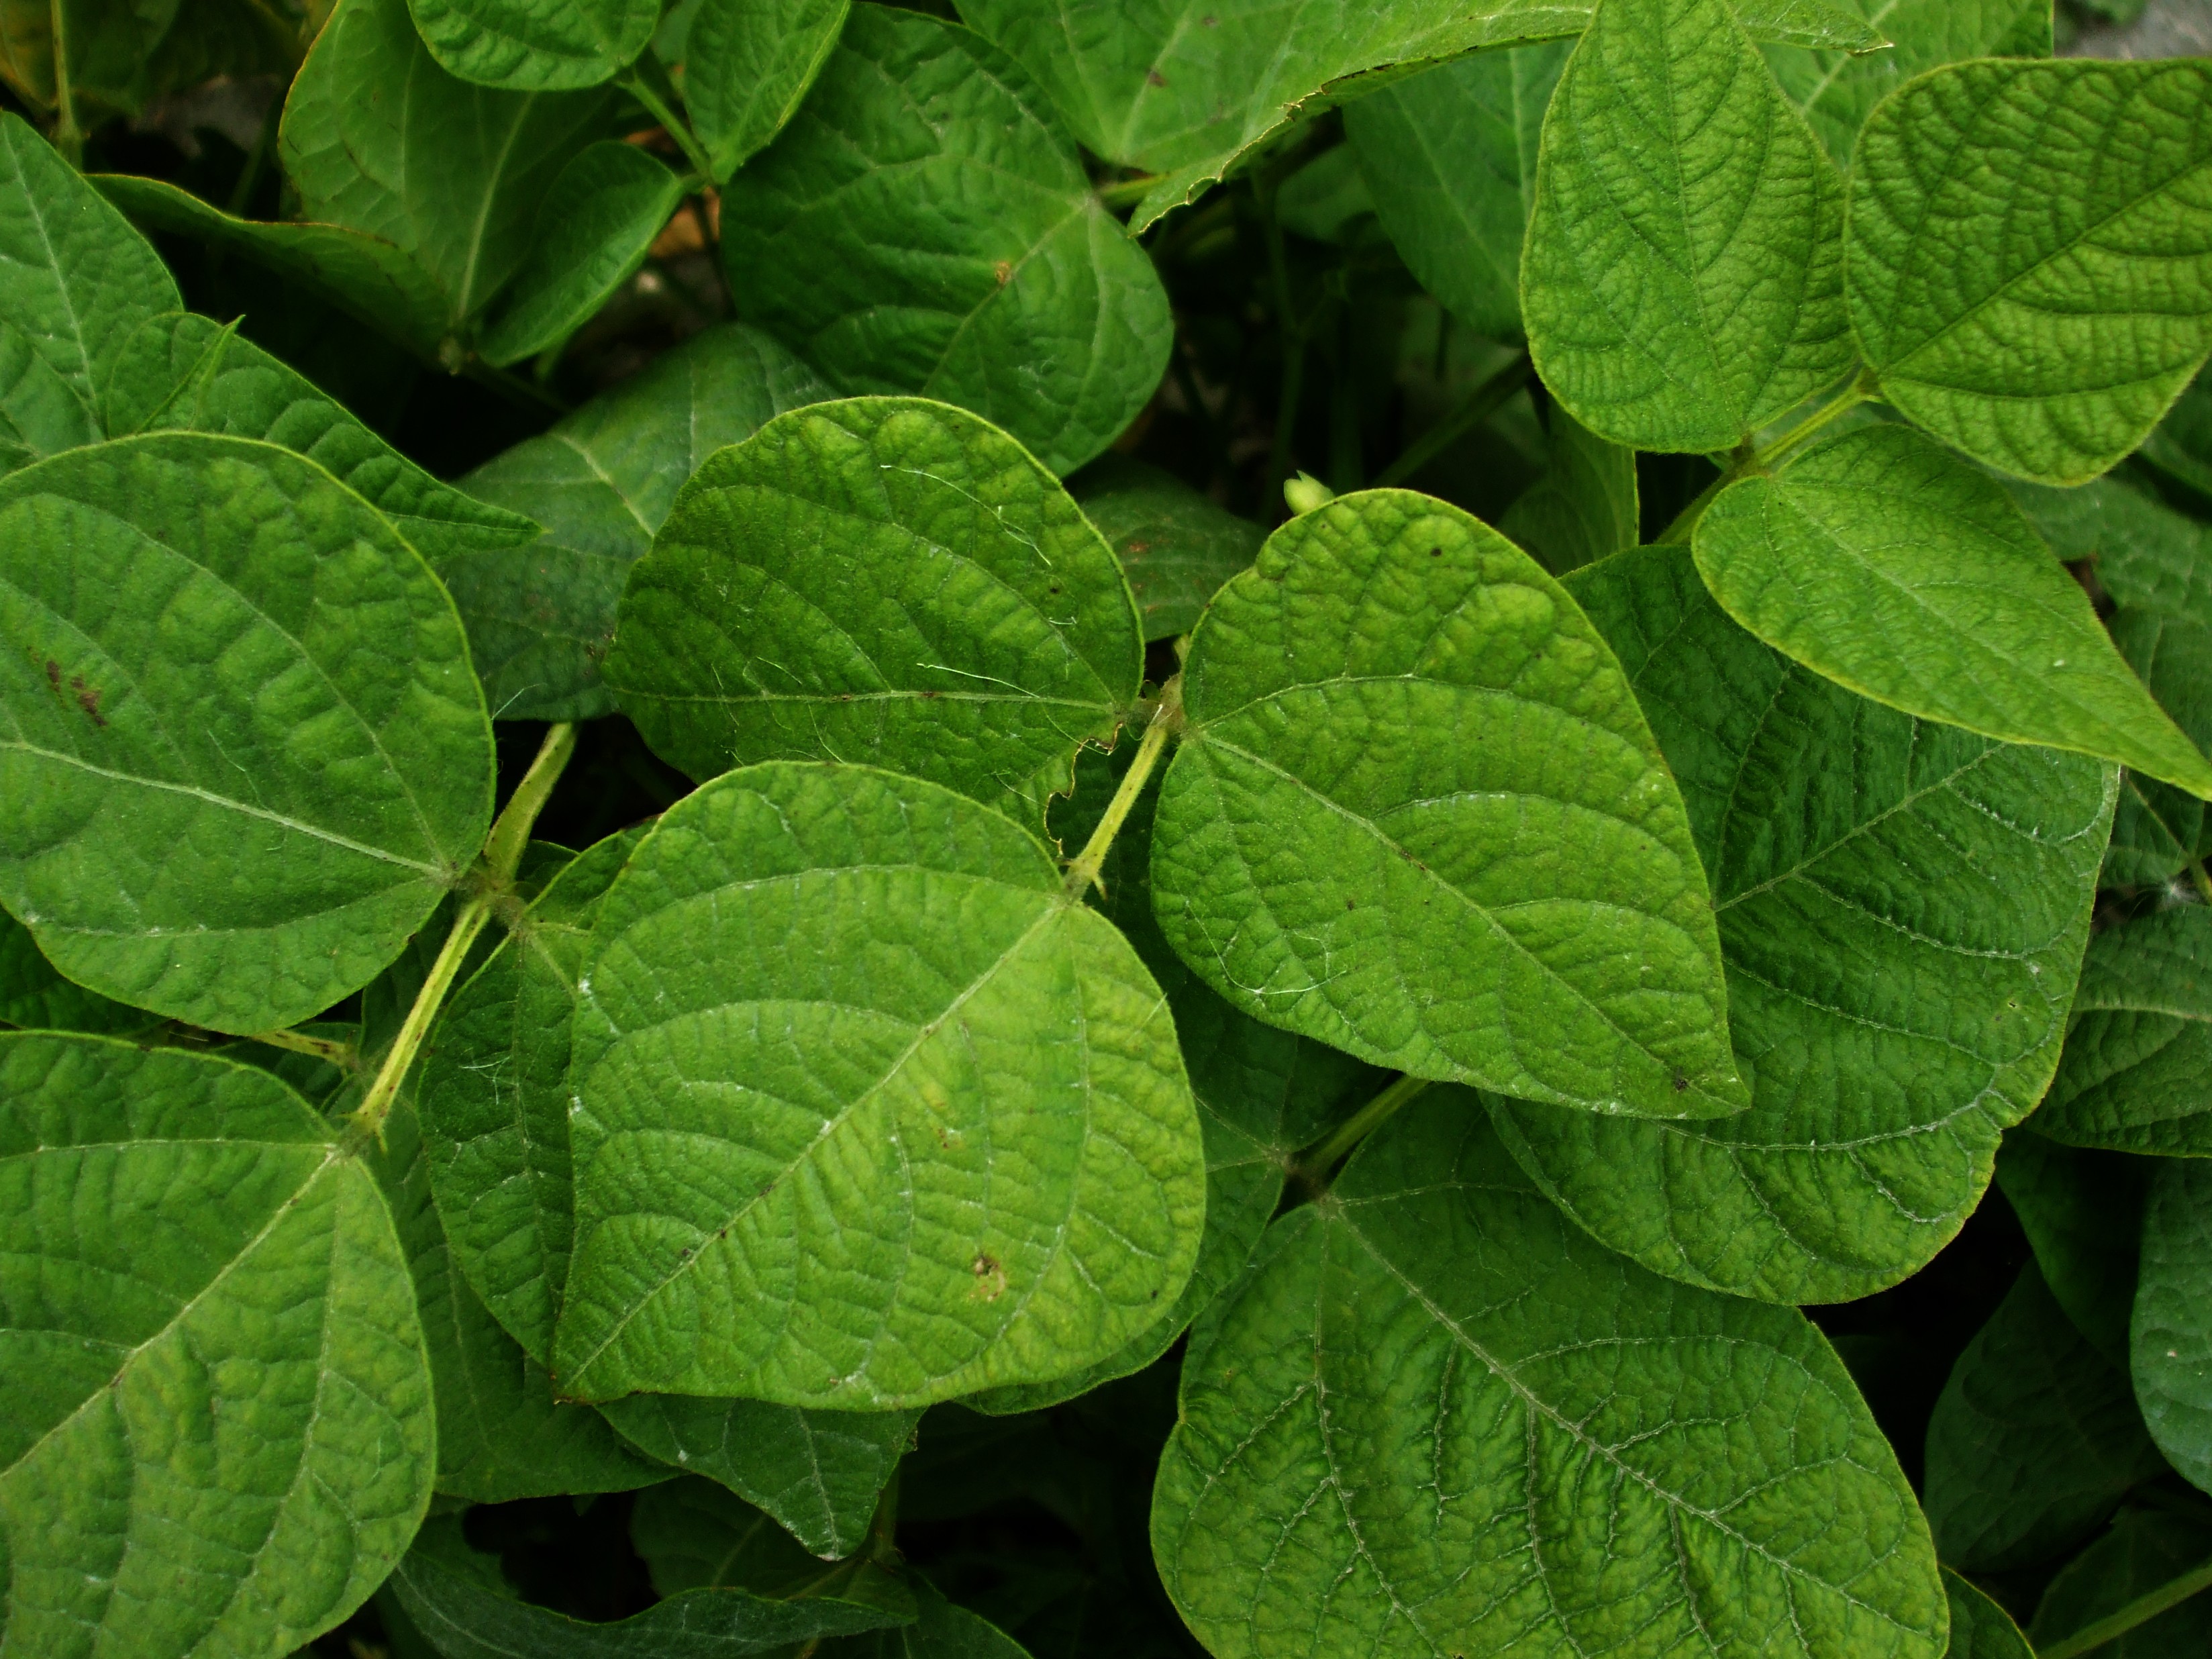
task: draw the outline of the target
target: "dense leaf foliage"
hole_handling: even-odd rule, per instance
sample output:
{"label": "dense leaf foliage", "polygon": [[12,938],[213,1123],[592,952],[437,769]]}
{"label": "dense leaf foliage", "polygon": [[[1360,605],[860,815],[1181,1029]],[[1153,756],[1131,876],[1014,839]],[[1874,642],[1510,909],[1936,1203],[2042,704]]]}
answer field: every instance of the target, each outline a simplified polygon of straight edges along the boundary
{"label": "dense leaf foliage", "polygon": [[2182,1659],[2212,1641],[2212,59],[2161,56],[2163,1],[1955,0],[0,0],[0,1655],[53,1659]]}

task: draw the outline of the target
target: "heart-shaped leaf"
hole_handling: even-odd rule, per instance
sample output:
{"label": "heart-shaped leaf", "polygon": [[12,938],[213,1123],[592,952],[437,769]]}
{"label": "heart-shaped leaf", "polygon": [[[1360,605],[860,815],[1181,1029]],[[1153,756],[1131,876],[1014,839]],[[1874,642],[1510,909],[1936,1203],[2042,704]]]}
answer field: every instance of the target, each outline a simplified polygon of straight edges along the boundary
{"label": "heart-shaped leaf", "polygon": [[905,1407],[1003,1384],[1044,1382],[1100,1359],[1155,1320],[1189,1276],[1204,1213],[1204,1160],[1199,1127],[1161,994],[1124,938],[1073,899],[1043,847],[1010,822],[938,787],[858,767],[775,763],[729,773],[676,805],[634,853],[597,916],[574,1038],[575,1243],[556,1340],[556,1379],[575,1397],[608,1399],[643,1389],[831,1407]]}
{"label": "heart-shaped leaf", "polygon": [[1284,526],[1218,597],[1195,635],[1182,678],[1187,732],[1163,787],[1151,872],[1159,921],[1175,951],[1237,1009],[1381,1065],[1601,1111],[1707,1117],[1741,1110],[1747,1099],[1729,1051],[1725,996],[1709,893],[1679,793],[1613,653],[1563,588],[1514,545],[1456,507],[1406,491],[1380,490],[1343,497]]}

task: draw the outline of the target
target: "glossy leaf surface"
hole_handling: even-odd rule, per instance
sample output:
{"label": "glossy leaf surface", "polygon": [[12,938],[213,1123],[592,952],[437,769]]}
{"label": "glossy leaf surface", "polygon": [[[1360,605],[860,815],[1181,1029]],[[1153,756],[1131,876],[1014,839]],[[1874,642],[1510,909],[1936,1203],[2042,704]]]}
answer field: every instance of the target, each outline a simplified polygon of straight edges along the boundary
{"label": "glossy leaf surface", "polygon": [[750,761],[805,757],[878,764],[937,782],[1041,825],[1045,799],[1066,789],[1078,745],[1109,738],[1139,688],[1142,641],[1128,586],[1107,546],[1054,477],[1007,435],[963,410],[910,398],[860,398],[791,413],[701,465],[627,583],[605,679],[655,752],[700,779]]}
{"label": "glossy leaf surface", "polygon": [[1183,674],[1187,733],[1163,786],[1151,873],[1159,922],[1175,951],[1239,1011],[1381,1065],[1601,1111],[1707,1117],[1741,1109],[1747,1097],[1731,1059],[1711,903],[1680,797],[1614,656],[1571,598],[1521,550],[1459,509],[1407,491],[1346,495],[1285,526],[1218,598],[1194,638]]}
{"label": "glossy leaf surface", "polygon": [[611,79],[637,58],[653,33],[660,9],[655,0],[407,0],[408,8],[429,52],[447,71],[467,82],[526,93],[592,87]]}
{"label": "glossy leaf surface", "polygon": [[1100,1359],[1156,1318],[1188,1278],[1204,1215],[1204,1161],[1198,1123],[1160,991],[1121,935],[1070,898],[1042,846],[1008,821],[938,787],[860,768],[781,763],[727,773],[665,814],[601,903],[574,1039],[576,1243],[556,1340],[556,1378],[576,1396],[605,1399],[646,1389],[848,1409],[915,1406],[991,1386],[1045,1381]]}
{"label": "glossy leaf surface", "polygon": [[611,713],[614,699],[600,682],[599,667],[613,637],[617,605],[629,567],[647,550],[681,486],[714,450],[744,439],[776,414],[830,397],[829,388],[775,341],[741,325],[725,325],[704,331],[538,435],[513,447],[460,481],[470,495],[533,517],[546,526],[544,536],[521,551],[450,557],[437,566],[469,628],[472,653],[491,707],[504,719],[577,720]]}
{"label": "glossy leaf surface", "polygon": [[1931,1418],[1928,1433],[1924,1500],[1936,1545],[1945,1560],[1971,1572],[2045,1563],[2080,1541],[2110,1514],[2125,1492],[2165,1467],[2138,1413],[2125,1371],[2109,1363],[2076,1331],[2031,1262],[1998,1310],[1961,1354]]}
{"label": "glossy leaf surface", "polygon": [[2152,1179],[2143,1222],[2140,1277],[2131,1327],[2130,1370],[2137,1401],[2154,1442],[2178,1471],[2200,1488],[2212,1492],[2212,1163],[2193,1158],[2163,1160]]}
{"label": "glossy leaf surface", "polygon": [[1905,428],[1880,424],[1818,445],[1778,475],[1743,478],[1723,491],[1697,524],[1693,544],[1699,571],[1729,613],[1770,645],[1861,694],[1911,713],[2014,743],[2033,743],[2112,759],[2204,796],[2212,796],[2212,765],[2156,703],[2108,641],[2087,599],[1996,482]]}
{"label": "glossy leaf surface", "polygon": [[1874,706],[1773,653],[1731,623],[1705,593],[1680,549],[1653,548],[1620,555],[1572,578],[1570,586],[1615,648],[1681,788],[1714,895],[1735,1054],[1753,1091],[1752,1110],[1711,1124],[1649,1124],[1498,1101],[1494,1109],[1508,1145],[1548,1193],[1597,1237],[1656,1271],[1715,1289],[1780,1302],[1845,1301],[1894,1283],[1929,1260],[1959,1230],[1987,1188],[2001,1131],[2032,1110],[2052,1075],[2086,935],[2112,790],[2110,770],[2077,757],[1992,743]]}
{"label": "glossy leaf surface", "polygon": [[1546,386],[1581,422],[1602,436],[1650,450],[1723,451],[1849,371],[1853,356],[1843,301],[1842,191],[1834,167],[1802,116],[1784,99],[1725,0],[1602,0],[1560,80],[1545,120],[1534,209],[1522,262],[1522,295],[1531,349]]}
{"label": "glossy leaf surface", "polygon": [[4,1626],[9,1647],[62,1659],[108,1653],[288,1652],[346,1618],[404,1553],[430,1498],[435,1451],[430,1380],[404,1258],[377,1187],[302,1100],[264,1073],[224,1060],[89,1038],[0,1035],[0,1252],[11,1265],[0,1293],[0,1543],[9,1560]]}
{"label": "glossy leaf surface", "polygon": [[2054,483],[2080,483],[2110,467],[2145,437],[2212,349],[2212,68],[2203,60],[2123,63],[1984,60],[1940,69],[1906,85],[1868,118],[1853,155],[1848,279],[1852,329],[1889,402],[1936,436],[2003,472]]}
{"label": "glossy leaf surface", "polygon": [[2068,1144],[2166,1156],[2212,1156],[2212,911],[2185,906],[2154,914],[2094,937],[2084,964],[2065,1052],[2048,1097],[2035,1119],[2036,1132]]}
{"label": "glossy leaf surface", "polygon": [[474,859],[489,817],[492,761],[488,722],[457,617],[425,565],[374,510],[314,465],[263,442],[160,433],[67,453],[0,481],[0,794],[21,805],[0,823],[0,896],[68,976],[106,994],[215,1030],[252,1033],[310,1017],[374,976]]}
{"label": "glossy leaf surface", "polygon": [[1526,1183],[1463,1091],[1439,1089],[1413,1103],[1364,1145],[1326,1200],[1278,1220],[1251,1271],[1195,1331],[1183,1368],[1180,1418],[1163,1456],[1152,1526],[1164,1582],[1196,1634],[1218,1656],[1483,1654],[1519,1643],[1534,1651],[1658,1653],[1696,1644],[1770,1655],[1941,1656],[1947,1615],[1933,1553],[1905,1478],[1833,1352],[1800,1314],[1682,1287],[1650,1274],[1588,1240]]}
{"label": "glossy leaf surface", "polygon": [[969,31],[914,12],[867,5],[854,12],[813,90],[776,143],[732,178],[724,194],[722,251],[739,315],[783,339],[849,393],[914,393],[965,406],[1005,428],[1056,472],[1066,472],[1100,453],[1142,410],[1165,369],[1173,323],[1152,261],[1097,199],[1075,149],[1023,71]]}

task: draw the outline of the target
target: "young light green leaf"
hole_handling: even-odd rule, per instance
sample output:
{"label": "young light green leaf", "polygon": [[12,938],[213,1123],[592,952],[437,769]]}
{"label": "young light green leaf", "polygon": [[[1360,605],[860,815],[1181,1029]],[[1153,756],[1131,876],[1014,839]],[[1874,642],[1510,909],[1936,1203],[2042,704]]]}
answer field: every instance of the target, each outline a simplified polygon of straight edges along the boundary
{"label": "young light green leaf", "polygon": [[825,1597],[783,1601],[734,1588],[696,1589],[667,1598],[625,1620],[605,1623],[586,1622],[503,1593],[419,1547],[407,1553],[390,1581],[407,1615],[445,1659],[736,1659],[796,1649],[825,1637],[870,1630],[897,1620],[880,1607]]}
{"label": "young light green leaf", "polygon": [[1945,1601],[1923,1519],[1891,1451],[1832,1348],[1800,1314],[1670,1285],[1594,1244],[1527,1185],[1464,1091],[1438,1089],[1413,1102],[1364,1145],[1326,1199],[1277,1221],[1250,1272],[1196,1328],[1183,1365],[1179,1419],[1160,1462],[1152,1535],[1164,1583],[1195,1633],[1220,1658],[1496,1653],[1519,1644],[1543,1653],[1707,1651],[1933,1659],[1943,1651]]}
{"label": "young light green leaf", "polygon": [[[2212,1526],[2197,1516],[2160,1505],[2123,1507],[2108,1530],[2058,1571],[2044,1594],[2029,1629],[2039,1649],[2050,1647],[2212,1559]],[[2172,1659],[2212,1648],[2212,1597],[2199,1594],[2095,1650],[2099,1659]]]}
{"label": "young light green leaf", "polygon": [[275,443],[316,463],[376,508],[434,568],[471,550],[492,551],[520,546],[540,533],[529,518],[481,501],[434,477],[396,451],[300,374],[257,345],[206,317],[174,312],[147,320],[124,339],[99,387],[99,414],[106,435],[119,438],[149,431],[175,430],[223,434]]}
{"label": "young light green leaf", "polygon": [[64,1659],[110,1652],[173,1659],[191,1653],[287,1653],[344,1620],[380,1582],[416,1529],[430,1498],[435,1453],[429,1372],[404,1257],[376,1186],[300,1097],[264,1073],[220,1059],[90,1038],[0,1035],[0,1251],[15,1267],[0,1300],[0,1549],[9,1574],[1,1624],[9,1649]]}
{"label": "young light green leaf", "polygon": [[1696,452],[1724,450],[1850,371],[1853,353],[1843,301],[1842,192],[1835,169],[1802,118],[1784,98],[1725,0],[1602,0],[1569,62],[1545,118],[1534,207],[1522,260],[1522,301],[1531,350],[1547,388],[1592,432],[1639,448]]}
{"label": "young light green leaf", "polygon": [[373,508],[319,467],[275,446],[228,437],[168,432],[74,450],[0,480],[0,897],[67,976],[104,994],[217,1030],[251,1034],[307,1018],[374,978],[474,860],[489,819],[494,765],[489,725],[458,616],[425,565]]}
{"label": "young light green leaf", "polygon": [[1228,511],[1162,469],[1124,456],[1103,456],[1068,481],[1069,492],[1119,558],[1139,608],[1144,638],[1147,642],[1190,632],[1221,584],[1251,564],[1267,533],[1263,528]]}
{"label": "young light green leaf", "polygon": [[[1008,1388],[970,1396],[963,1403],[974,1410],[1000,1414],[1041,1410],[1143,1370],[1164,1355],[1188,1327],[1244,1268],[1281,1201],[1291,1159],[1341,1117],[1376,1095],[1389,1076],[1325,1045],[1260,1023],[1223,1000],[1177,959],[1160,932],[1146,873],[1159,790],[1158,776],[1140,794],[1110,848],[1093,901],[1127,936],[1166,994],[1200,1115],[1206,1161],[1206,1220],[1190,1279],[1175,1304],[1115,1353],[1083,1370],[1048,1383]],[[1135,746],[1127,741],[1114,758],[1087,755],[1079,765],[1077,790],[1052,824],[1065,845],[1081,845],[1103,815]]]}
{"label": "young light green leaf", "polygon": [[775,145],[738,173],[724,191],[721,247],[739,314],[785,340],[848,392],[921,393],[968,407],[1012,433],[1056,472],[1067,472],[1105,449],[1148,401],[1165,369],[1174,325],[1153,264],[1096,198],[1078,154],[1023,72],[969,31],[912,11],[870,5],[855,12],[811,95]]}
{"label": "young light green leaf", "polygon": [[2142,1233],[2141,1276],[2134,1304],[2130,1358],[2136,1397],[2153,1440],[2178,1471],[2200,1488],[2212,1492],[2212,1164],[2198,1159],[2168,1159],[2161,1164],[2151,1182]]}
{"label": "young light green leaf", "polygon": [[393,241],[331,223],[253,222],[232,216],[166,181],[127,175],[101,175],[91,180],[111,202],[139,224],[237,253],[266,267],[326,303],[389,335],[422,359],[453,369],[463,360],[463,347],[451,333],[447,300],[431,275]]}
{"label": "young light green leaf", "polygon": [[2037,1133],[2066,1144],[2166,1156],[2212,1156],[2212,911],[2189,905],[2154,914],[2094,937],[2085,960],[2063,1057],[2048,1097],[2033,1121]]}
{"label": "young light green leaf", "polygon": [[601,902],[574,1040],[576,1241],[556,1342],[557,1382],[575,1397],[607,1400],[640,1389],[728,1395],[830,1408],[896,1408],[1008,1383],[1043,1382],[1101,1359],[1156,1319],[1188,1278],[1204,1215],[1204,1157],[1196,1116],[1160,991],[1122,936],[1072,898],[1042,846],[1012,823],[939,787],[859,767],[775,763],[726,774],[670,809]]}
{"label": "young light green leaf", "polygon": [[547,526],[544,537],[521,553],[457,556],[437,566],[469,629],[472,653],[489,703],[502,719],[580,720],[613,712],[614,699],[600,682],[599,665],[613,638],[618,600],[630,566],[650,545],[679,489],[713,451],[744,440],[774,416],[833,395],[816,376],[769,337],[738,324],[706,330],[538,435],[513,447],[463,478],[461,486],[476,497],[535,517]]}
{"label": "young light green leaf", "polygon": [[533,241],[510,289],[486,324],[479,346],[486,361],[502,366],[530,358],[562,342],[592,315],[641,265],[654,240],[684,198],[684,183],[669,167],[637,145],[605,139],[579,152],[553,181],[538,209]]}
{"label": "young light green leaf", "polygon": [[568,1066],[578,979],[599,903],[645,832],[635,829],[602,841],[579,856],[550,883],[480,967],[451,997],[422,1060],[416,1087],[431,1185],[455,1264],[497,1320],[539,1367],[550,1363],[559,1294],[567,1276],[573,1208],[568,1121]]}
{"label": "young light green leaf", "polygon": [[1168,941],[1210,986],[1243,1012],[1384,1066],[1599,1111],[1708,1117],[1741,1110],[1748,1099],[1729,1051],[1725,994],[1709,893],[1680,796],[1613,653],[1567,592],[1510,542],[1455,507],[1406,491],[1378,490],[1342,497],[1278,529],[1251,569],[1224,587],[1195,634],[1183,677],[1187,733],[1163,786],[1152,868],[1156,907]]}
{"label": "young light green leaf", "polygon": [[1724,490],[1697,523],[1693,544],[1698,567],[1717,599],[1740,623],[1783,653],[1876,702],[2009,742],[2033,744],[2109,758],[2203,796],[2212,796],[2212,766],[2126,667],[2087,599],[1997,483],[1905,427],[1880,423],[1815,446],[1778,475],[1744,477]]}
{"label": "young light green leaf", "polygon": [[1546,471],[1510,507],[1500,523],[1500,530],[1557,576],[1639,544],[1639,503],[1633,451],[1596,436],[1561,408],[1553,408]]}
{"label": "young light green leaf", "polygon": [[665,1596],[703,1588],[737,1588],[781,1601],[826,1596],[876,1606],[902,1624],[913,1622],[915,1600],[903,1582],[867,1554],[853,1559],[826,1561],[802,1547],[767,1515],[711,1481],[686,1479],[668,1483],[641,1497],[633,1512],[629,1534],[638,1554],[647,1562],[655,1589]]}
{"label": "young light green leaf", "polygon": [[2000,1605],[1956,1572],[1947,1567],[1942,1574],[1950,1614],[1950,1632],[1947,1659],[2034,1659],[2034,1654],[2017,1625]]}
{"label": "young light green leaf", "polygon": [[2140,455],[2162,472],[2208,497],[2212,497],[2212,372],[2202,371],[2171,407],[2141,447]]}
{"label": "young light green leaf", "polygon": [[[0,315],[9,326],[8,341],[21,339],[44,368],[64,382],[89,421],[97,409],[97,385],[123,342],[146,319],[182,307],[176,285],[149,243],[19,116],[0,112]],[[0,367],[22,363],[19,348],[0,349]],[[7,377],[19,392],[28,368],[19,368]],[[39,429],[52,433],[56,416],[50,413]],[[52,441],[38,453],[51,453],[66,445]]]}
{"label": "young light green leaf", "polygon": [[2057,1065],[2071,990],[2081,958],[2113,787],[2112,769],[2075,757],[1998,744],[1878,708],[1782,659],[1732,623],[1705,592],[1682,549],[1661,546],[1620,555],[1574,576],[1568,585],[1615,650],[1680,785],[1714,896],[1735,1056],[1751,1085],[1752,1109],[1717,1123],[1657,1124],[1500,1101],[1492,1108],[1507,1145],[1548,1194],[1601,1240],[1656,1271],[1712,1289],[1784,1303],[1847,1301],[1896,1283],[1924,1264],[1956,1234],[1986,1189],[2002,1131],[2034,1109]]}
{"label": "young light green leaf", "polygon": [[654,751],[698,779],[756,759],[811,757],[878,764],[947,786],[1040,825],[1047,798],[1066,790],[1077,748],[1110,738],[1139,689],[1142,643],[1130,589],[1104,543],[1052,475],[1009,436],[962,410],[913,398],[860,398],[794,411],[704,462],[679,495],[648,555],[631,569],[604,678]]}
{"label": "young light green leaf", "polygon": [[[723,1486],[773,1520],[812,1556],[828,1559],[851,1555],[861,1547],[882,1491],[914,1437],[918,1413],[900,1411],[870,1413],[810,1411],[747,1399],[716,1399],[665,1395],[638,1395],[605,1402],[599,1408],[624,1437],[651,1456]],[[688,1586],[660,1583],[664,1595]]]}
{"label": "young light green leaf", "polygon": [[2145,1160],[2108,1152],[2068,1148],[2032,1132],[2008,1133],[1996,1162],[1996,1181],[2026,1232],[2045,1283],[2078,1329],[2116,1366],[2128,1364],[2129,1317],[2136,1295],[2142,1216],[2149,1167]]}
{"label": "young light green leaf", "polygon": [[2104,1521],[2129,1490],[2165,1468],[2136,1409],[2125,1371],[2109,1364],[2069,1322],[2031,1261],[2000,1307],[1960,1357],[1931,1418],[1928,1430],[1924,1504],[1942,1558],[1965,1571],[1995,1571],[2037,1565],[2057,1557]]}
{"label": "young light green leaf", "polygon": [[1778,45],[1765,47],[1765,56],[1787,99],[1802,112],[1838,165],[1848,167],[1855,138],[1871,109],[1888,93],[1924,70],[1963,59],[1997,56],[2049,58],[2053,47],[2051,0],[1838,0],[1838,4],[1863,15],[1892,43],[1887,50],[1858,54]]}
{"label": "young light green leaf", "polygon": [[1557,41],[1505,51],[1483,52],[1387,86],[1347,104],[1343,118],[1348,146],[1358,159],[1383,228],[1420,283],[1460,320],[1486,337],[1510,340],[1522,333],[1519,278],[1523,234],[1534,204],[1540,137],[1546,112],[1572,44]]}
{"label": "young light green leaf", "polygon": [[2080,483],[2107,469],[2141,442],[2203,363],[2212,343],[2212,125],[2201,118],[2212,97],[2212,63],[1984,60],[1942,67],[1902,87],[1869,115],[1852,159],[1847,278],[1852,327],[1889,403],[1936,436],[2004,472],[2053,483]]}
{"label": "young light green leaf", "polygon": [[611,96],[606,91],[517,92],[477,86],[453,78],[437,65],[410,18],[407,0],[340,0],[290,88],[280,139],[285,169],[299,192],[301,217],[380,238],[405,255],[436,285],[447,337],[459,337],[521,266],[529,252],[538,206],[569,159],[602,133]]}
{"label": "young light green leaf", "polygon": [[434,1199],[416,1107],[403,1097],[385,1121],[382,1143],[368,1158],[390,1206],[410,1274],[427,1345],[437,1407],[437,1492],[477,1503],[502,1503],[526,1498],[631,1490],[665,1478],[666,1471],[629,1449],[606,1421],[589,1406],[556,1402],[546,1371],[501,1327],[453,1264]]}
{"label": "young light green leaf", "polygon": [[449,74],[471,83],[526,93],[591,88],[611,79],[641,56],[652,38],[661,12],[657,0],[407,0],[408,9],[429,53]]}
{"label": "young light green leaf", "polygon": [[827,61],[846,22],[850,0],[702,0],[690,19],[682,52],[685,112],[712,161],[717,182],[725,182],[787,125]]}
{"label": "young light green leaf", "polygon": [[144,1030],[157,1022],[155,1016],[89,992],[64,978],[40,953],[30,933],[9,915],[0,911],[0,1027],[122,1035]]}

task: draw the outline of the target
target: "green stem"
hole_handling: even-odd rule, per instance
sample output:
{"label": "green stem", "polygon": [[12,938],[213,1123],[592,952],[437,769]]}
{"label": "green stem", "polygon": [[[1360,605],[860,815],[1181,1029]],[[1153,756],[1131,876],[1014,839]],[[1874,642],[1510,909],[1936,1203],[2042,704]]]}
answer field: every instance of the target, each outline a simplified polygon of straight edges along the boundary
{"label": "green stem", "polygon": [[1878,394],[1878,383],[1871,370],[1863,370],[1849,388],[1762,449],[1747,443],[1737,451],[1728,466],[1693,499],[1657,538],[1656,544],[1687,544],[1702,514],[1722,491],[1741,477],[1771,470],[1779,459],[1805,442],[1841,416]]}
{"label": "green stem", "polygon": [[254,1034],[247,1040],[321,1060],[344,1071],[357,1069],[360,1056],[352,1044],[313,1036],[291,1030],[276,1030]]}
{"label": "green stem", "polygon": [[694,170],[702,179],[712,179],[715,174],[711,159],[687,124],[635,68],[617,79],[617,85],[634,96],[683,151]]}
{"label": "green stem", "polygon": [[1656,539],[1655,545],[1687,544],[1697,522],[1720,492],[1742,475],[1734,465],[1723,470],[1681,511]]}
{"label": "green stem", "polygon": [[1110,209],[1127,206],[1134,207],[1158,182],[1161,175],[1151,174],[1100,185],[1095,186],[1095,191],[1102,204]]}
{"label": "green stem", "polygon": [[1361,1140],[1431,1085],[1431,1080],[1402,1074],[1324,1138],[1292,1160],[1291,1180],[1316,1192],[1322,1190],[1335,1168]]}
{"label": "green stem", "polygon": [[1376,477],[1374,488],[1391,487],[1413,476],[1435,457],[1486,420],[1525,385],[1533,372],[1533,362],[1525,351],[1468,394],[1455,410],[1429,428]]}
{"label": "green stem", "polygon": [[1071,900],[1079,899],[1092,884],[1097,884],[1108,851],[1129,815],[1171,736],[1181,727],[1181,678],[1179,674],[1170,679],[1162,690],[1136,755],[1085,846],[1066,868],[1065,890]]}
{"label": "green stem", "polygon": [[67,0],[50,0],[49,16],[58,121],[53,136],[54,147],[73,167],[82,167],[83,133],[78,127],[69,72],[65,11]]}
{"label": "green stem", "polygon": [[368,1091],[353,1116],[366,1133],[379,1135],[405,1076],[468,953],[500,900],[509,892],[532,829],[574,750],[577,734],[572,723],[552,725],[527,772],[491,829],[482,854],[474,890],[461,907],[447,938]]}
{"label": "green stem", "polygon": [[2212,1586],[2212,1559],[2145,1594],[2106,1616],[2051,1644],[2038,1649],[2038,1659],[2074,1659],[2110,1642]]}

